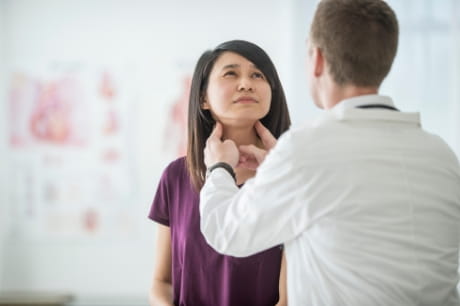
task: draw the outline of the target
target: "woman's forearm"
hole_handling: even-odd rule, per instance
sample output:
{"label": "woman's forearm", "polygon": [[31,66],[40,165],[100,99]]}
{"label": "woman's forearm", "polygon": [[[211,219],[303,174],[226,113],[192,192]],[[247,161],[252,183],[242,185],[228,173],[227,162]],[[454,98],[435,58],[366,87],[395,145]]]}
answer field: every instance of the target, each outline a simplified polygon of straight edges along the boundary
{"label": "woman's forearm", "polygon": [[280,271],[279,288],[279,299],[278,303],[274,306],[285,306],[288,304],[287,301],[287,271],[287,264],[286,260],[285,251],[283,251],[283,252]]}
{"label": "woman's forearm", "polygon": [[150,293],[149,302],[150,302],[150,306],[173,306],[173,292],[171,283],[163,281],[158,280],[154,280],[152,286]]}

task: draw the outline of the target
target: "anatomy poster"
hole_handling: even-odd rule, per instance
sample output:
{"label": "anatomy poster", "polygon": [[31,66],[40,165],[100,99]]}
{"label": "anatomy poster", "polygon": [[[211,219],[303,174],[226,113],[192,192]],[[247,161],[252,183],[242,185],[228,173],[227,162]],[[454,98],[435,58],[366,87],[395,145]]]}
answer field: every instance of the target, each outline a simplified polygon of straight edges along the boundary
{"label": "anatomy poster", "polygon": [[169,153],[172,158],[183,156],[186,154],[187,137],[188,107],[191,84],[191,76],[184,72],[179,80],[179,83],[177,87],[178,91],[177,95],[170,104],[168,115],[168,119],[166,123],[164,138],[164,142],[165,151]]}
{"label": "anatomy poster", "polygon": [[10,211],[14,221],[12,231],[16,238],[33,239],[49,238],[63,239],[129,237],[136,232],[136,181],[135,168],[133,104],[137,103],[130,81],[123,78],[125,71],[103,67],[70,63],[60,63],[38,71],[19,69],[10,75],[7,117],[10,156],[8,168],[10,180]]}

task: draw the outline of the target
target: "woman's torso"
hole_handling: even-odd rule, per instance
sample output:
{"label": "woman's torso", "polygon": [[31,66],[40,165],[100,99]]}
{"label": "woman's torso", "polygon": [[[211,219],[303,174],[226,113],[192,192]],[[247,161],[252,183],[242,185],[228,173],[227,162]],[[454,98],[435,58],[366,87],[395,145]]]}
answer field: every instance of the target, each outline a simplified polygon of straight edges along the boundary
{"label": "woman's torso", "polygon": [[193,189],[186,167],[185,157],[172,162],[167,169],[168,173],[168,198],[169,224],[171,231],[172,269],[172,276],[175,305],[187,305],[240,306],[275,305],[278,300],[278,285],[282,251],[280,247],[275,247],[249,257],[243,258],[222,255],[213,250],[206,242],[200,230],[199,199],[199,193]]}

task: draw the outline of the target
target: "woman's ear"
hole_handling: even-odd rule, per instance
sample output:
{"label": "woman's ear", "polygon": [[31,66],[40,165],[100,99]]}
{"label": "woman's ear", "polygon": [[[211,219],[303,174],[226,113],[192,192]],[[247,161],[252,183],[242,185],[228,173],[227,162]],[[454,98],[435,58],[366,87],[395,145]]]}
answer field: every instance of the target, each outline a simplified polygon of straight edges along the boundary
{"label": "woman's ear", "polygon": [[199,100],[201,100],[200,107],[201,105],[201,109],[208,110],[210,109],[210,106],[208,102],[207,103],[207,98],[205,97],[203,97]]}

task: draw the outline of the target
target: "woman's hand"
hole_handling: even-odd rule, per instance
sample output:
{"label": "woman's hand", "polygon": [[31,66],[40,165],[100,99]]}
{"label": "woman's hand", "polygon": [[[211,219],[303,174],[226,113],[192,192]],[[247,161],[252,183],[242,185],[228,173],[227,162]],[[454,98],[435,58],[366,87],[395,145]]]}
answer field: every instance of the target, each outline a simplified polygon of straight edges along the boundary
{"label": "woman's hand", "polygon": [[256,132],[262,141],[265,149],[259,148],[252,144],[250,145],[242,145],[239,147],[240,155],[239,162],[238,166],[254,170],[256,170],[258,167],[264,160],[269,151],[276,145],[277,141],[275,137],[271,133],[259,120],[255,125]]}

